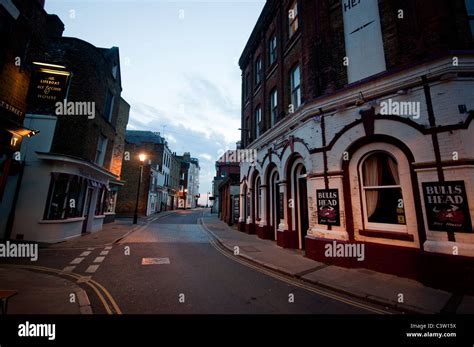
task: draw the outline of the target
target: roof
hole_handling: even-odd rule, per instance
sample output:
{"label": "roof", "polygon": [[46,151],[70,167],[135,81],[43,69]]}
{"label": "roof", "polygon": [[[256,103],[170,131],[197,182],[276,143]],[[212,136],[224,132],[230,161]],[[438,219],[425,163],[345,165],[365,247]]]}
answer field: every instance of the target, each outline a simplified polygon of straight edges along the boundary
{"label": "roof", "polygon": [[160,136],[160,134],[155,132],[149,131],[145,131],[127,130],[126,133],[126,141],[130,143],[138,144],[139,143],[146,143],[165,144],[165,142],[164,138]]}

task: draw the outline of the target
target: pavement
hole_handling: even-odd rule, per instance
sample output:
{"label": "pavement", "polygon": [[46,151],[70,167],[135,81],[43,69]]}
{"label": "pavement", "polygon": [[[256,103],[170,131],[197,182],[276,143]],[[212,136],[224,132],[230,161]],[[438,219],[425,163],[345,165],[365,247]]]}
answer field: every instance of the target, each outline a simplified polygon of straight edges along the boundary
{"label": "pavement", "polygon": [[[15,290],[19,293],[8,300],[8,314],[92,314],[93,310],[87,292],[79,286],[77,280],[67,277],[68,269],[64,267],[63,272],[47,272],[34,269],[36,264],[31,263],[31,269],[19,268],[20,264],[15,264],[15,261],[5,261],[5,264],[0,264],[0,290]],[[140,218],[137,225],[133,225],[132,218],[119,218],[113,223],[105,224],[100,232],[86,234],[60,243],[39,245],[40,251],[47,251],[57,260],[61,261],[68,256],[68,252],[64,255],[59,252],[66,250],[74,251],[76,249],[97,249],[104,251],[99,247],[106,247],[117,243],[123,238],[135,231],[145,227],[150,223],[173,213],[173,211],[167,211],[144,218]],[[40,264],[52,266],[50,270],[57,267],[54,263],[50,264]]]}
{"label": "pavement", "polygon": [[202,218],[202,225],[226,248],[234,254],[237,246],[240,257],[280,273],[297,278],[310,283],[355,297],[411,313],[434,314],[443,312],[447,313],[470,314],[474,313],[474,297],[466,295],[461,297],[445,291],[428,287],[414,280],[377,272],[366,269],[352,269],[330,265],[305,258],[303,251],[280,248],[274,241],[261,239],[256,236],[240,232],[235,228],[230,227],[215,216],[208,213]]}
{"label": "pavement", "polygon": [[9,299],[7,314],[92,314],[92,309],[88,297],[85,291],[73,282],[57,276],[20,269],[0,267],[0,290],[17,290],[18,294]]}
{"label": "pavement", "polygon": [[69,248],[85,248],[94,247],[109,246],[120,241],[123,238],[135,231],[146,226],[149,223],[165,217],[176,211],[165,211],[158,214],[154,214],[145,218],[139,218],[138,223],[134,226],[132,218],[118,218],[112,223],[104,224],[101,231],[93,233],[88,233],[66,241],[53,244],[42,244],[39,248],[46,248],[51,250]]}

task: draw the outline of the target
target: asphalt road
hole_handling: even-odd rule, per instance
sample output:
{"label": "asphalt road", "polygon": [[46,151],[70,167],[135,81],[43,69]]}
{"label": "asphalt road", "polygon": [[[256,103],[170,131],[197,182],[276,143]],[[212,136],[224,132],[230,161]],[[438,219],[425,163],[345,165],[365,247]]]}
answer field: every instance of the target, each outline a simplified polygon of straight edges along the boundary
{"label": "asphalt road", "polygon": [[[233,256],[219,251],[198,222],[204,210],[185,210],[170,214],[150,223],[135,231],[113,246],[84,249],[61,249],[41,251],[39,260],[36,265],[60,270],[70,266],[74,276],[81,276],[82,280],[94,280],[103,287],[96,285],[111,308],[109,297],[113,298],[122,313],[137,314],[335,314],[362,314],[375,312],[357,304],[361,301],[339,300],[300,287],[296,281],[289,283],[235,260]],[[95,313],[107,313],[103,300],[89,284],[83,282],[82,287],[87,291]],[[146,258],[157,264],[142,265]]]}
{"label": "asphalt road", "polygon": [[[113,248],[93,277],[110,291],[124,313],[197,314],[229,314],[233,313],[252,314],[292,314],[329,313],[333,314],[350,313],[368,313],[365,310],[315,294],[288,284],[249,268],[230,259],[221,254],[210,244],[208,236],[197,222],[202,213],[188,210],[178,212],[158,220],[142,230],[133,233]],[[142,258],[168,258],[170,264],[142,265]],[[130,255],[125,254],[129,247]]]}

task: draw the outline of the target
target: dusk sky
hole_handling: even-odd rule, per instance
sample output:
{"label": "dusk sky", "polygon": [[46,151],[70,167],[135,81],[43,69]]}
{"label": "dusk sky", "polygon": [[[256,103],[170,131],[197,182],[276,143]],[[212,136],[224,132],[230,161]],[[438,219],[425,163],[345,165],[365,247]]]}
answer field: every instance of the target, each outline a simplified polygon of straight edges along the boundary
{"label": "dusk sky", "polygon": [[128,130],[149,130],[159,132],[166,138],[171,149],[179,154],[188,151],[199,160],[201,165],[200,182],[201,204],[206,202],[207,192],[211,190],[211,182],[215,174],[215,161],[224,150],[235,148],[235,142],[240,139],[240,115],[241,73],[238,60],[265,2],[261,0],[208,1],[116,0],[46,0],[46,12],[57,14],[65,24],[64,36],[77,37],[100,47],[109,48],[116,45],[120,49],[123,96],[131,106]]}

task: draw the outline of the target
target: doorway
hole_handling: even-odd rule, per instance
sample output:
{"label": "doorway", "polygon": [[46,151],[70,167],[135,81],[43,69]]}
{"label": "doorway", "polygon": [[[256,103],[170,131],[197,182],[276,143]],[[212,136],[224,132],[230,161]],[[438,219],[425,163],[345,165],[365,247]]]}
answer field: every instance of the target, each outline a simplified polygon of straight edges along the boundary
{"label": "doorway", "polygon": [[84,218],[82,228],[82,234],[83,234],[87,233],[87,229],[88,225],[91,206],[92,197],[94,189],[89,187],[87,190],[86,202],[84,212]]}

